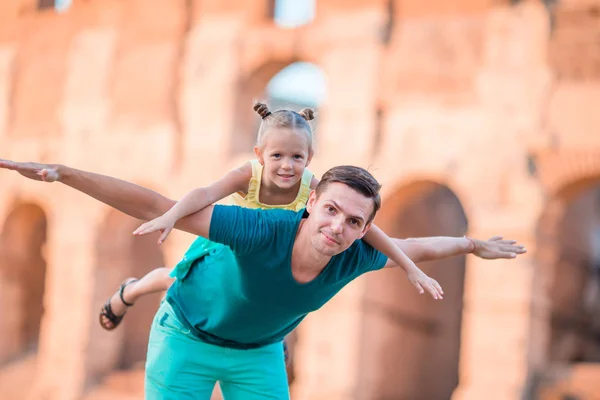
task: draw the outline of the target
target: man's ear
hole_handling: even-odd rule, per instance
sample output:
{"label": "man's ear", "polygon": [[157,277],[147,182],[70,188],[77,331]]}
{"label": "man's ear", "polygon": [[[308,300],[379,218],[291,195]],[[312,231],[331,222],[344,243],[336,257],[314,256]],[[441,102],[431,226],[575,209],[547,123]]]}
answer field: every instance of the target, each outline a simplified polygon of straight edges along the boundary
{"label": "man's ear", "polygon": [[372,225],[372,222],[371,222],[366,225],[365,226],[362,231],[361,236],[360,234],[359,239],[362,239],[367,232],[368,232]]}
{"label": "man's ear", "polygon": [[310,213],[312,210],[315,204],[316,200],[316,191],[314,190],[312,190],[309,195],[309,199],[308,199],[306,207],[306,211]]}

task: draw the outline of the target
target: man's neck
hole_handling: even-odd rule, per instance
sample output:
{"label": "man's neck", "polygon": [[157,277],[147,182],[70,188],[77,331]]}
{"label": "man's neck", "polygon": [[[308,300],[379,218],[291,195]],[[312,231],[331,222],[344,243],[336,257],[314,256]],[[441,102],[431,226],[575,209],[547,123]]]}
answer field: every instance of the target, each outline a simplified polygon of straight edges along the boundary
{"label": "man's neck", "polygon": [[300,223],[293,247],[291,267],[294,278],[300,283],[306,283],[315,279],[324,269],[331,258],[320,253],[315,250],[310,241],[309,232],[303,219]]}

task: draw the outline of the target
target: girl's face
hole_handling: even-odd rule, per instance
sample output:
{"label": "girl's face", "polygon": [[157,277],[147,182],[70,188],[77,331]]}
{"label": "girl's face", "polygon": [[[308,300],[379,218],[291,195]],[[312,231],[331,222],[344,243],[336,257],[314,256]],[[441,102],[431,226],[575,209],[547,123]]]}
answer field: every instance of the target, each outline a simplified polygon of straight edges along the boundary
{"label": "girl's face", "polygon": [[263,180],[267,180],[282,189],[290,189],[300,181],[305,169],[311,161],[312,155],[308,136],[303,130],[284,128],[272,128],[265,132],[263,143],[261,147],[255,147],[254,151],[259,161],[263,166]]}

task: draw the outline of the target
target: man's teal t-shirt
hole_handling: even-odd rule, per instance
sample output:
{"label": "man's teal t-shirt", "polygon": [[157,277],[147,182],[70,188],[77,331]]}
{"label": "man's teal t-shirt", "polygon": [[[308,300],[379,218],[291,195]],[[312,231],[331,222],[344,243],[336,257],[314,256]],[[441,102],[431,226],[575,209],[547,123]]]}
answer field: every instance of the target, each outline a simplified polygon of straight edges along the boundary
{"label": "man's teal t-shirt", "polygon": [[303,284],[296,282],[291,271],[291,255],[294,242],[304,211],[247,209],[236,206],[222,206],[216,205],[213,211],[209,235],[211,241],[216,243],[206,246],[211,251],[204,251],[185,275],[177,279],[167,293],[167,300],[173,307],[178,317],[197,337],[206,342],[226,347],[239,348],[253,348],[280,341],[299,324],[308,313],[320,308],[349,282],[364,273],[383,268],[388,258],[361,240],[355,241],[349,249],[333,257],[319,276],[309,283]]}

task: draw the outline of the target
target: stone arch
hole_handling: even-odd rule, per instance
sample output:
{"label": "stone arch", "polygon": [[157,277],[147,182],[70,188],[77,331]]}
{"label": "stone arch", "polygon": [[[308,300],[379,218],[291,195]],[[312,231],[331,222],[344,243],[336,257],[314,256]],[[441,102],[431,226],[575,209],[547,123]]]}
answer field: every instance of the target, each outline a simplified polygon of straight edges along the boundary
{"label": "stone arch", "polygon": [[569,173],[558,178],[552,186],[553,190],[539,218],[536,231],[536,246],[528,354],[529,369],[526,390],[527,396],[534,398],[544,391],[558,390],[560,384],[576,367],[581,370],[600,362],[600,256],[600,171],[593,176],[588,168],[580,170],[579,178],[568,181],[563,176],[573,176],[576,166],[586,164],[579,161],[566,168]]}
{"label": "stone arch", "polygon": [[558,199],[568,199],[580,193],[582,188],[588,188],[600,175],[600,152],[594,149],[584,149],[586,150],[563,151],[546,151],[531,155],[532,164],[534,169],[533,173],[537,176],[540,182],[547,192]]}
{"label": "stone arch", "polygon": [[270,61],[266,62],[241,79],[237,93],[235,115],[235,121],[233,129],[231,144],[231,151],[233,154],[244,153],[250,153],[255,143],[257,128],[259,124],[258,118],[252,109],[253,101],[256,100],[266,99],[266,87],[270,79],[280,70],[293,60],[286,61]]}
{"label": "stone arch", "polygon": [[43,300],[47,265],[44,254],[44,248],[47,238],[47,220],[46,215],[42,208],[32,203],[22,203],[14,206],[6,218],[0,236],[0,306],[3,311],[0,320],[0,364],[12,361],[37,352],[40,330],[40,325],[44,312]]}
{"label": "stone arch", "polygon": [[152,320],[161,300],[161,294],[150,295],[137,301],[135,305],[127,311],[127,315],[119,327],[111,332],[107,332],[99,325],[97,316],[104,302],[114,293],[125,278],[132,276],[139,278],[154,269],[165,265],[162,252],[157,243],[158,235],[149,235],[135,238],[131,234],[142,222],[114,210],[110,210],[99,228],[95,246],[97,265],[95,269],[93,301],[91,305],[93,316],[90,333],[86,366],[88,383],[93,383],[114,369],[129,369],[143,366],[146,354],[149,332]]}
{"label": "stone arch", "polygon": [[[364,313],[358,379],[358,399],[449,399],[458,384],[458,366],[460,349],[465,260],[465,256],[421,264],[421,268],[441,283],[445,293],[444,301],[435,301],[427,295],[420,296],[408,281],[401,270],[387,270],[367,275],[365,295],[363,301]],[[461,236],[467,232],[467,219],[460,201],[453,191],[446,186],[432,181],[418,181],[398,189],[386,200],[375,222],[392,237]]]}
{"label": "stone arch", "polygon": [[[324,74],[317,66],[294,59],[267,61],[257,68],[246,77],[242,78],[237,95],[234,130],[231,142],[231,150],[232,154],[250,153],[255,143],[257,131],[260,124],[260,119],[252,109],[253,100],[266,100],[272,109],[285,108],[297,109],[309,106],[317,109],[324,95],[315,95],[316,101],[308,100],[299,95],[294,100],[293,96],[283,97],[279,95],[280,91],[270,85],[272,81],[279,73],[283,73],[291,67],[301,64],[312,67],[312,73],[316,75],[321,74],[316,85],[324,85]],[[294,88],[289,89],[293,92]]]}

